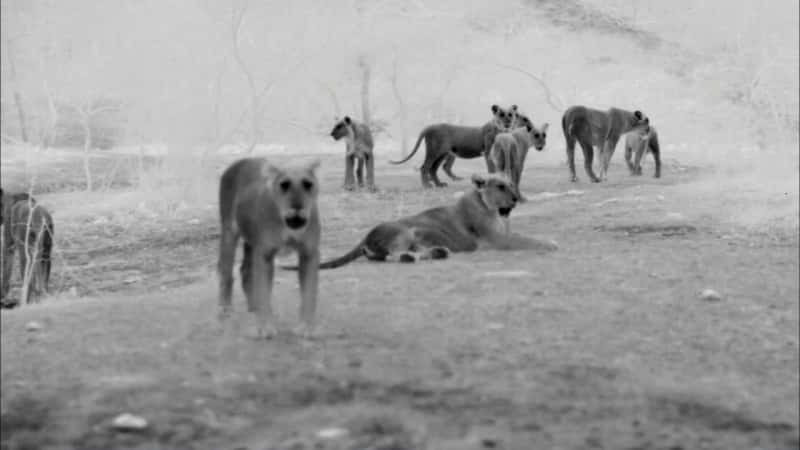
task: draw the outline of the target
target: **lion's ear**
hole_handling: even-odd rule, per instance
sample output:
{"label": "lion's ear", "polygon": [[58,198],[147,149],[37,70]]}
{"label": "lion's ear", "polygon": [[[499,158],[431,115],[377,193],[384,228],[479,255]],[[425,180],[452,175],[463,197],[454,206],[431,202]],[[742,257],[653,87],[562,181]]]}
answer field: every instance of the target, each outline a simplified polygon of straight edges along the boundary
{"label": "lion's ear", "polygon": [[543,133],[547,133],[546,132],[549,126],[549,123],[544,123],[541,129],[542,134]]}
{"label": "lion's ear", "polygon": [[319,158],[314,158],[308,162],[306,166],[306,168],[309,172],[314,173],[319,167],[321,163],[321,162]]}
{"label": "lion's ear", "polygon": [[345,116],[344,118],[344,122],[348,125],[352,124],[350,123],[352,122],[350,117],[349,116]]}
{"label": "lion's ear", "polygon": [[635,110],[634,113],[634,117],[635,115],[636,119],[641,120],[643,116],[643,113],[639,110]]}
{"label": "lion's ear", "polygon": [[267,178],[275,178],[282,173],[280,169],[265,161],[262,166],[261,175]]}
{"label": "lion's ear", "polygon": [[471,175],[471,180],[474,186],[478,189],[484,189],[486,185],[486,179],[482,176],[476,173]]}
{"label": "lion's ear", "polygon": [[518,106],[515,104],[511,106],[511,110],[513,111],[517,111],[518,110]]}
{"label": "lion's ear", "polygon": [[494,113],[498,113],[497,112],[500,108],[497,104],[493,104],[491,107],[491,111]]}

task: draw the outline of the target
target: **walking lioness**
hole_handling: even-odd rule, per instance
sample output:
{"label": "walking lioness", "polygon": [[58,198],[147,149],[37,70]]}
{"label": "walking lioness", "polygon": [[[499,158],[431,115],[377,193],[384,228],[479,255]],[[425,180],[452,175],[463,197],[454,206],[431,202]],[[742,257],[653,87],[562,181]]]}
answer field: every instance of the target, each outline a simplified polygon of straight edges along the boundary
{"label": "walking lioness", "polygon": [[[516,187],[520,190],[521,180],[521,175],[529,148],[533,147],[538,151],[542,151],[546,144],[546,134],[549,124],[545,123],[540,129],[529,122],[523,127],[517,128],[510,132],[501,133],[496,136],[490,152],[490,157],[494,164],[496,170],[506,174]],[[520,191],[519,202],[527,201]]]}
{"label": "walking lioness", "polygon": [[451,173],[451,167],[455,156],[463,158],[475,158],[481,156],[485,158],[488,171],[493,171],[488,155],[488,151],[496,135],[500,132],[507,130],[516,114],[516,105],[509,110],[504,109],[496,105],[492,105],[491,109],[493,116],[491,120],[481,127],[469,127],[442,123],[428,126],[422,130],[414,147],[410,154],[400,161],[390,161],[391,164],[401,164],[411,159],[419,148],[424,138],[426,148],[425,159],[420,169],[421,179],[424,188],[431,188],[431,181],[439,188],[447,185],[440,181],[436,172],[442,163],[446,163],[446,171],[451,178],[455,180],[460,178]]}
{"label": "walking lioness", "polygon": [[[616,108],[611,108],[606,111],[588,108],[584,106],[572,106],[566,110],[562,118],[562,127],[566,142],[566,150],[571,177],[571,181],[577,181],[574,162],[574,151],[576,140],[580,145],[584,155],[584,164],[585,170],[591,181],[596,182],[606,179],[609,163],[621,135],[634,130],[649,130],[649,119],[645,114],[638,110],[632,112]],[[601,165],[599,179],[592,170],[594,146],[598,147]]]}
{"label": "walking lioness", "polygon": [[281,252],[295,250],[299,260],[299,281],[301,298],[299,335],[311,337],[314,329],[318,289],[320,222],[317,204],[318,184],[315,172],[319,164],[318,159],[302,167],[277,168],[261,158],[245,158],[234,163],[225,170],[220,181],[219,200],[221,232],[218,267],[219,283],[219,317],[222,321],[230,315],[232,308],[232,272],[236,249],[240,236],[243,241],[243,258],[240,269],[242,288],[247,298],[248,310],[255,315],[255,332],[257,337],[271,338],[276,332],[271,302],[275,255]]}
{"label": "walking lioness", "polygon": [[[558,248],[556,242],[536,239],[515,234],[507,234],[499,231],[501,218],[507,218],[518,202],[515,186],[503,174],[472,175],[473,189],[460,197],[454,205],[429,209],[416,215],[382,223],[373,228],[355,248],[341,257],[322,263],[319,268],[324,269],[340,267],[362,256],[375,261],[414,262],[423,259],[446,259],[451,252],[473,252],[483,245],[500,250],[531,250],[541,252],[553,251]],[[288,270],[297,267],[283,267]]]}

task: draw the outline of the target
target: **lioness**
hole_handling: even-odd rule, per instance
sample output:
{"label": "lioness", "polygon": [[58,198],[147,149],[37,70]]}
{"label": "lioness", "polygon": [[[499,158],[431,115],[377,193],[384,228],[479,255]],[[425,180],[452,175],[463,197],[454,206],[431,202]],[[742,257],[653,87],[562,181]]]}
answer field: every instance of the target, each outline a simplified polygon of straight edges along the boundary
{"label": "lioness", "polygon": [[[416,215],[382,223],[371,229],[366,236],[354,249],[342,256],[320,264],[321,269],[337,268],[364,256],[370,260],[381,261],[415,262],[422,259],[446,259],[451,252],[471,252],[477,250],[482,243],[499,250],[532,250],[540,252],[557,250],[556,242],[536,239],[515,234],[505,234],[498,231],[500,218],[507,218],[518,201],[515,185],[502,174],[493,174],[472,176],[473,189],[459,198],[455,205],[431,208]],[[297,267],[282,267],[291,270]]]}
{"label": "lioness", "polygon": [[[501,110],[499,116],[494,118],[497,129],[497,133],[507,132],[532,123],[524,114],[520,112],[517,105],[511,105],[504,118]],[[450,153],[446,157],[442,166],[443,170],[453,181],[458,181],[463,179],[452,172],[452,168],[455,162],[457,155],[454,153]],[[491,173],[496,170],[490,157],[487,161],[487,170]],[[487,154],[491,146],[492,139],[484,150]]]}
{"label": "lioness", "polygon": [[[348,116],[346,116],[335,124],[330,134],[337,141],[344,138],[346,143],[345,168],[344,189],[349,190],[353,190],[355,185],[354,176],[354,171],[357,178],[359,188],[364,186],[363,175],[363,167],[366,162],[367,176],[367,188],[372,191],[375,191],[374,177],[374,160],[373,149],[374,145],[372,135],[369,127],[365,124],[354,121]],[[354,169],[354,164],[357,160],[357,169]]]}
{"label": "lioness", "polygon": [[452,155],[469,159],[484,156],[489,172],[492,168],[488,155],[488,151],[495,137],[498,133],[507,129],[511,124],[514,114],[496,105],[492,105],[491,110],[494,118],[481,127],[471,127],[454,125],[443,123],[431,125],[422,130],[412,151],[407,157],[400,161],[389,161],[393,164],[402,164],[414,156],[424,137],[426,148],[425,159],[420,169],[422,183],[424,188],[431,188],[431,179],[436,187],[446,186],[446,184],[440,181],[436,173],[442,162],[448,161],[447,174],[455,180],[461,179],[450,172],[453,163],[448,158],[455,159]]}
{"label": "lioness", "polygon": [[219,201],[221,228],[218,268],[219,282],[219,317],[222,322],[229,316],[232,309],[232,272],[237,243],[242,237],[244,254],[240,268],[242,288],[247,298],[248,311],[254,313],[256,337],[271,338],[276,332],[271,302],[275,254],[295,250],[299,259],[299,281],[302,300],[300,310],[301,324],[296,332],[309,339],[313,334],[318,288],[320,222],[317,204],[318,184],[315,171],[319,165],[318,159],[302,167],[275,167],[262,158],[246,158],[235,162],[225,170],[220,180]]}
{"label": "lioness", "polygon": [[[572,106],[566,110],[562,118],[562,126],[566,142],[566,150],[571,177],[571,181],[577,181],[574,162],[574,151],[576,140],[580,143],[584,156],[584,164],[585,170],[592,182],[598,182],[606,179],[608,166],[616,146],[622,134],[638,129],[645,130],[649,129],[649,118],[638,110],[632,112],[616,108],[611,108],[607,111],[603,111],[580,106]],[[599,179],[594,173],[592,168],[593,156],[593,146],[598,146],[601,165]]]}
{"label": "lioness", "polygon": [[[650,126],[649,131],[634,131],[627,134],[625,144],[625,157],[627,165],[631,174],[637,176],[642,175],[641,160],[646,152],[652,153],[655,163],[655,167],[654,178],[660,178],[661,167],[660,152],[657,133],[655,127]],[[635,152],[635,160],[631,164],[631,156]]]}
{"label": "lioness", "polygon": [[21,302],[30,303],[32,298],[37,299],[49,290],[49,281],[51,270],[51,257],[54,234],[54,226],[52,217],[49,212],[27,193],[8,194],[0,189],[2,217],[0,219],[3,227],[2,240],[2,250],[0,290],[0,298],[4,305],[10,304],[7,299],[12,274],[14,253],[18,251],[18,262],[20,266],[20,277],[22,281]]}
{"label": "lioness", "polygon": [[[533,147],[538,151],[542,151],[546,144],[546,133],[550,124],[546,123],[538,130],[532,123],[528,122],[524,127],[517,128],[510,132],[501,133],[496,136],[490,152],[490,156],[496,169],[501,172],[505,173],[515,186],[519,189],[521,181],[521,175],[529,148]],[[520,191],[519,198],[520,202],[527,201]]]}

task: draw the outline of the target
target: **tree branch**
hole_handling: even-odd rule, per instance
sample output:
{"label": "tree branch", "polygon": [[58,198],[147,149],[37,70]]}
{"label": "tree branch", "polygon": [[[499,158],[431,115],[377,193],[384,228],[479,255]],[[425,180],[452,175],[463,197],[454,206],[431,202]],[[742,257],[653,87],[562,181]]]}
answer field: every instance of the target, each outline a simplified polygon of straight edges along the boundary
{"label": "tree branch", "polygon": [[546,96],[545,100],[549,106],[558,112],[563,112],[564,106],[564,102],[547,84],[541,77],[534,75],[527,71],[517,67],[500,63],[496,63],[496,65],[522,74],[537,82],[544,91]]}

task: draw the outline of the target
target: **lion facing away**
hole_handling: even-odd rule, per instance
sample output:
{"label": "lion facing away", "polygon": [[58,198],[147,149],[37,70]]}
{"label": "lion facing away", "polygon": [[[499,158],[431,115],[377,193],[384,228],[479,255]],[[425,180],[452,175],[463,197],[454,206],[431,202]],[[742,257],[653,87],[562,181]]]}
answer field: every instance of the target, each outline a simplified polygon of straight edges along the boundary
{"label": "lion facing away", "polygon": [[507,130],[515,116],[515,106],[508,110],[492,104],[491,109],[493,116],[491,120],[481,127],[462,126],[443,123],[431,125],[422,130],[414,147],[410,154],[402,160],[389,162],[393,164],[401,164],[411,159],[419,148],[424,138],[426,149],[425,158],[420,170],[423,187],[431,188],[431,180],[436,187],[447,186],[440,181],[436,172],[442,163],[447,163],[445,170],[450,177],[455,180],[461,179],[452,173],[451,168],[455,156],[469,159],[482,156],[486,159],[487,170],[492,171],[491,161],[489,160],[488,151],[495,137],[499,132]]}
{"label": "lion facing away", "polygon": [[0,220],[3,226],[2,241],[2,263],[0,286],[0,297],[6,305],[13,268],[14,253],[17,253],[20,275],[22,281],[21,302],[28,303],[48,292],[52,261],[51,257],[54,239],[54,224],[51,214],[32,197],[25,193],[8,194],[0,189],[1,206],[2,216]]}
{"label": "lion facing away", "polygon": [[[507,218],[517,203],[518,198],[514,184],[502,174],[472,175],[473,189],[461,196],[454,205],[432,208],[415,215],[379,224],[370,230],[364,239],[349,252],[342,256],[320,264],[321,269],[337,268],[364,256],[369,260],[380,261],[414,262],[426,259],[446,259],[451,252],[474,252],[482,245],[499,250],[530,250],[540,252],[554,251],[558,248],[555,242],[536,239],[515,234],[506,234],[498,231],[501,218]],[[283,267],[292,270],[297,267]]]}
{"label": "lion facing away", "polygon": [[[532,123],[528,122],[524,127],[517,128],[510,132],[501,133],[497,135],[490,151],[490,156],[497,171],[504,173],[519,190],[521,183],[521,176],[528,150],[532,147],[541,152],[546,144],[546,134],[549,124],[545,123],[540,129],[535,127]],[[527,201],[520,191],[519,202]]]}
{"label": "lion facing away", "polygon": [[254,314],[256,337],[271,338],[276,332],[271,302],[274,268],[274,258],[279,252],[294,251],[298,253],[301,302],[300,313],[301,324],[297,331],[301,336],[311,337],[313,333],[318,291],[318,281],[320,222],[317,204],[318,184],[315,172],[320,162],[316,160],[302,167],[275,167],[262,158],[246,158],[235,162],[226,169],[220,180],[219,199],[221,230],[218,267],[219,283],[219,317],[222,322],[230,315],[232,308],[231,300],[233,279],[232,273],[237,243],[241,237],[244,256],[240,268],[242,288],[247,298],[248,311]]}
{"label": "lion facing away", "polygon": [[[625,159],[631,175],[637,176],[642,175],[641,161],[645,153],[652,153],[655,164],[654,178],[660,178],[661,172],[660,147],[658,140],[658,135],[655,127],[651,126],[648,131],[634,131],[627,134],[625,144]],[[632,154],[636,156],[633,164],[631,161]]]}
{"label": "lion facing away", "polygon": [[[611,108],[606,111],[588,108],[584,106],[572,106],[566,110],[562,118],[562,127],[566,142],[566,150],[571,177],[571,181],[577,181],[574,162],[574,152],[576,140],[580,145],[584,155],[584,166],[587,174],[592,182],[599,182],[606,179],[608,166],[617,144],[622,135],[631,131],[649,129],[649,118],[639,110],[633,112],[617,108]],[[592,168],[594,146],[598,147],[600,159],[600,177],[596,176]]]}
{"label": "lion facing away", "polygon": [[374,143],[371,131],[366,124],[352,120],[348,115],[336,122],[330,134],[337,141],[344,138],[346,143],[345,166],[344,189],[349,190],[354,189],[357,177],[358,187],[364,187],[363,168],[366,164],[367,178],[367,188],[372,191],[376,190],[374,179],[374,156],[373,151]]}

